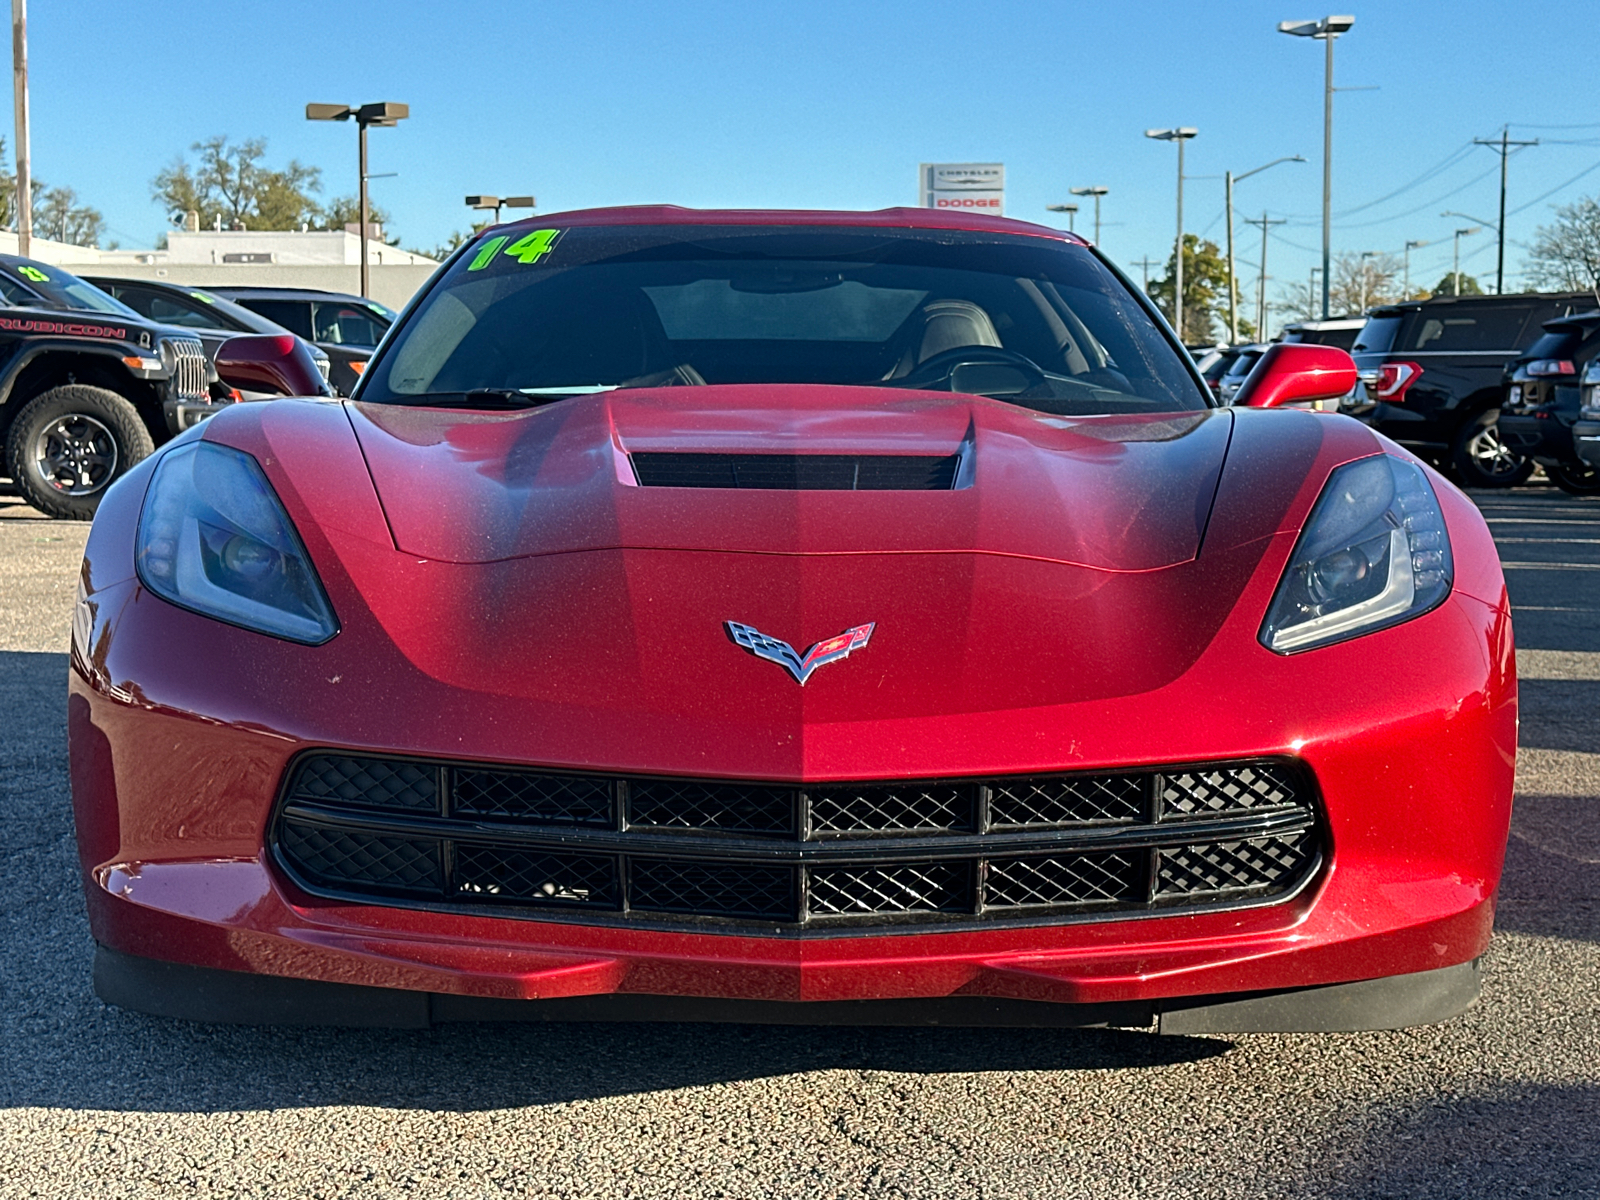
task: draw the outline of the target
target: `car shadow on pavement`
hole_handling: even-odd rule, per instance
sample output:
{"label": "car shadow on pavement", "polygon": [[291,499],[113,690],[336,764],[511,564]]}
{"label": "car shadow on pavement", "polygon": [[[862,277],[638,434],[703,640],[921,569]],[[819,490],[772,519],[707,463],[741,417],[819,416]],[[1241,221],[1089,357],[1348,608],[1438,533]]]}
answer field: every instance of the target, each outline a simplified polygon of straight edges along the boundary
{"label": "car shadow on pavement", "polygon": [[1440,1093],[1408,1109],[1375,1112],[1366,1120],[1367,1137],[1335,1141],[1293,1193],[1339,1200],[1374,1197],[1425,1197],[1429,1200],[1480,1200],[1487,1197],[1593,1196],[1600,1185],[1600,1141],[1593,1133],[1600,1121],[1600,1088],[1578,1085],[1513,1085],[1465,1095]]}
{"label": "car shadow on pavement", "polygon": [[141,1016],[100,1005],[88,992],[87,972],[65,971],[61,1020],[46,1019],[24,1046],[6,1048],[9,1078],[0,1083],[0,1107],[33,1106],[122,1111],[222,1111],[352,1105],[462,1112],[537,1106],[833,1070],[923,1075],[1113,1070],[1165,1067],[1215,1057],[1232,1048],[1221,1039],[1169,1038],[1118,1030],[973,1030],[715,1025],[545,1024],[450,1025],[423,1031],[263,1028],[203,1025]]}

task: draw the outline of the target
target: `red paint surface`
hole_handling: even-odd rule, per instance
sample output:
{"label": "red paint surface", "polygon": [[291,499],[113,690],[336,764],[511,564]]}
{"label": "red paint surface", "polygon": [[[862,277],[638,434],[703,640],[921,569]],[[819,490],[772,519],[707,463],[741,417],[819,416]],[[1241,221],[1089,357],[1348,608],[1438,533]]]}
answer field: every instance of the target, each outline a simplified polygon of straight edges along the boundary
{"label": "red paint surface", "polygon": [[[1148,421],[1046,419],[967,397],[882,397],[841,389],[720,389],[572,402],[541,413],[489,417],[283,401],[224,409],[202,435],[255,454],[300,530],[342,624],[338,637],[313,649],[234,629],[163,603],[137,584],[131,537],[150,467],[135,468],[106,498],[90,538],[70,704],[74,800],[94,936],[125,952],[216,967],[490,996],[559,996],[611,991],[805,999],[977,994],[1094,1002],[1309,985],[1448,966],[1477,956],[1488,943],[1510,812],[1517,708],[1508,609],[1494,547],[1472,504],[1435,476],[1455,550],[1457,589],[1440,609],[1393,629],[1289,657],[1262,649],[1256,634],[1302,521],[1333,466],[1392,446],[1344,417],[1244,410],[1173,418],[1159,440]],[[1236,912],[1113,919],[1049,926],[794,939],[653,931],[333,903],[301,895],[261,861],[266,822],[287,761],[312,745],[527,764],[781,781],[967,776],[1291,754],[1314,771],[1327,809],[1330,860],[1316,883],[1293,902]],[[801,442],[949,452],[972,425],[980,457],[970,493],[686,493],[634,487],[619,474],[614,446],[663,444],[680,410],[685,444],[764,448]],[[799,688],[785,672],[731,645],[720,625],[731,618],[801,646],[871,620],[872,643]]]}

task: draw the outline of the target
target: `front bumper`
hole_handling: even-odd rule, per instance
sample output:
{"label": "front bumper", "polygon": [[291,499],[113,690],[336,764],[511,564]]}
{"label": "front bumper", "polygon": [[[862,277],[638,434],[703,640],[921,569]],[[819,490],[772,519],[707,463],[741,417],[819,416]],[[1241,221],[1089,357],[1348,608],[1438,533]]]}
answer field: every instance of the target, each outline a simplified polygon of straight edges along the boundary
{"label": "front bumper", "polygon": [[1585,420],[1581,419],[1574,424],[1572,429],[1574,449],[1578,458],[1590,466],[1600,467],[1600,420]]}
{"label": "front bumper", "polygon": [[170,399],[163,402],[163,412],[168,434],[174,436],[204,421],[226,406],[229,401],[174,400]]}
{"label": "front bumper", "polygon": [[[1316,777],[1326,809],[1329,856],[1317,878],[1291,900],[1262,907],[1002,928],[918,929],[802,939],[570,923],[317,898],[297,889],[263,851],[273,798],[290,760],[310,743],[288,712],[317,707],[263,690],[337,689],[341,670],[361,669],[331,642],[314,666],[273,660],[279,648],[262,639],[260,660],[238,653],[236,632],[162,603],[129,582],[99,592],[78,645],[108,647],[103,621],[115,617],[117,643],[144,648],[126,656],[75,653],[69,710],[75,810],[92,928],[98,943],[121,954],[204,968],[478,1000],[524,1000],[629,995],[794,1003],[959,998],[1081,1005],[1134,1005],[1133,1016],[1188,998],[1297,989],[1427,972],[1471,962],[1488,946],[1509,818],[1516,723],[1508,610],[1459,593],[1426,618],[1319,652],[1323,690],[1316,705],[1287,705],[1270,679],[1230,679],[1206,659],[1164,691],[1163,704],[1194,717],[1151,731],[1147,703],[1109,700],[1079,725],[1106,764],[1240,755],[1296,755]],[[379,731],[354,710],[341,722],[324,711],[316,742],[378,749]],[[1015,713],[974,718],[975,742],[1027,744]],[[204,703],[193,661],[227,676],[227,704]],[[440,697],[420,697],[416,708],[431,712]],[[182,660],[157,648],[190,645]],[[1431,663],[1424,678],[1407,664]]]}

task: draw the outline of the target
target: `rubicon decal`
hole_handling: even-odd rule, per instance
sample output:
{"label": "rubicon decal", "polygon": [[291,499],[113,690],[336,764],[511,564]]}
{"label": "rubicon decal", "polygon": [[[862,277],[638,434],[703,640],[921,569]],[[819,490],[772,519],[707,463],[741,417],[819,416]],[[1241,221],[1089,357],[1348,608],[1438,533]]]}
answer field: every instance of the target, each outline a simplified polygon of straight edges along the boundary
{"label": "rubicon decal", "polygon": [[71,324],[31,319],[21,319],[0,317],[0,330],[29,333],[55,334],[69,336],[127,340],[127,329],[91,324]]}
{"label": "rubicon decal", "polygon": [[835,636],[816,643],[801,655],[788,643],[761,633],[753,627],[732,621],[725,621],[725,628],[731,640],[755,656],[782,666],[803,686],[817,667],[845,658],[853,651],[867,646],[876,623],[869,623],[853,627]]}

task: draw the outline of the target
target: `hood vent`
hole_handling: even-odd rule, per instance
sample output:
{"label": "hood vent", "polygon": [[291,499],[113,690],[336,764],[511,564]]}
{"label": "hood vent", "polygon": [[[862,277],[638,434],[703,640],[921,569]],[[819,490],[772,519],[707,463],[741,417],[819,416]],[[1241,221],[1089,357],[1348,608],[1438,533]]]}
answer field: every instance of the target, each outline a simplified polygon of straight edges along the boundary
{"label": "hood vent", "polygon": [[875,455],[637,452],[630,456],[640,486],[772,490],[892,490],[921,491],[954,489],[962,457],[960,453],[943,456],[909,455]]}

